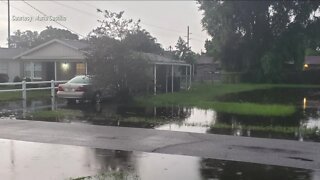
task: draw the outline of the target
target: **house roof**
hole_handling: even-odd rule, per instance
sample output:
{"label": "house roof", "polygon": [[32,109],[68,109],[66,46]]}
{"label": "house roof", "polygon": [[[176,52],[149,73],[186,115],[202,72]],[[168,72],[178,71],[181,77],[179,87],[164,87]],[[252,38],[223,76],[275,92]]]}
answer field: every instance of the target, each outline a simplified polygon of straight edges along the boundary
{"label": "house roof", "polygon": [[165,57],[160,55],[149,53],[138,52],[138,54],[145,58],[148,61],[152,64],[156,64],[171,65],[189,65],[189,64],[183,61],[176,60]]}
{"label": "house roof", "polygon": [[59,40],[79,50],[85,49],[89,47],[89,44],[83,41],[77,40]]}
{"label": "house roof", "polygon": [[305,59],[305,64],[320,64],[320,56],[306,56]]}
{"label": "house roof", "polygon": [[6,59],[6,60],[9,59],[14,59],[12,58],[18,55],[27,50],[28,49],[22,48],[0,48],[0,58],[1,60]]}
{"label": "house roof", "polygon": [[196,64],[213,64],[213,58],[208,56],[202,56],[204,55],[200,56],[196,61]]}
{"label": "house roof", "polygon": [[53,43],[59,43],[69,47],[76,50],[81,50],[86,48],[90,45],[82,41],[78,40],[64,40],[54,39],[52,40],[51,40],[35,47],[28,50],[16,56],[14,56],[14,59],[22,58],[21,57],[36,51],[39,49],[40,49]]}

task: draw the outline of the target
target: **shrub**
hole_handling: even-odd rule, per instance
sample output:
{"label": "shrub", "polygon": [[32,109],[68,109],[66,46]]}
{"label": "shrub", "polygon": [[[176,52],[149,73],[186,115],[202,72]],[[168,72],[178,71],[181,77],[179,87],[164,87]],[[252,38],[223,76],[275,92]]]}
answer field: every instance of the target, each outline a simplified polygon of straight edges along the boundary
{"label": "shrub", "polygon": [[9,78],[7,74],[0,74],[0,83],[3,83],[8,82]]}
{"label": "shrub", "polygon": [[19,76],[15,76],[13,80],[13,82],[21,82],[22,80]]}

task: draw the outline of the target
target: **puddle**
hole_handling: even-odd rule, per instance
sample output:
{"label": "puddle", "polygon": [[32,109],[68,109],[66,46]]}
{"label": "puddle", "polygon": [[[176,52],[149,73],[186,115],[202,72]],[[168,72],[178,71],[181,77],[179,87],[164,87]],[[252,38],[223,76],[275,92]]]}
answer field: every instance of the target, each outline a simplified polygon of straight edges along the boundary
{"label": "puddle", "polygon": [[112,150],[95,149],[91,148],[72,146],[37,143],[0,139],[0,153],[1,155],[0,168],[1,179],[31,179],[35,180],[50,179],[73,179],[89,176],[104,179],[125,179],[129,180],[133,179],[150,180],[174,179],[195,180],[209,179],[226,180],[258,179],[263,180],[296,180],[300,179],[309,180],[318,180],[320,177],[318,173],[309,170],[262,165],[210,159],[186,156],[174,155],[168,155],[153,153],[132,152]]}
{"label": "puddle", "polygon": [[[106,103],[93,105],[90,103],[70,105],[68,107],[64,101],[46,100],[23,102],[0,103],[0,117],[7,117],[20,119],[41,120],[71,123],[85,123],[97,125],[120,126],[128,127],[149,128],[163,130],[167,130],[188,132],[221,134],[241,136],[271,138],[288,139],[302,141],[316,141],[320,142],[320,96],[317,89],[292,89],[277,88],[269,90],[260,90],[235,94],[230,94],[220,98],[224,101],[239,101],[260,102],[259,97],[262,103],[281,103],[294,104],[297,109],[296,113],[287,117],[267,117],[238,115],[216,112],[213,110],[206,110],[195,108],[177,107],[173,106],[163,107],[145,107],[130,105],[121,105],[108,102]],[[48,114],[53,108],[57,112]],[[42,112],[44,112],[44,116],[52,116],[44,119]],[[33,112],[41,112],[36,114]]]}

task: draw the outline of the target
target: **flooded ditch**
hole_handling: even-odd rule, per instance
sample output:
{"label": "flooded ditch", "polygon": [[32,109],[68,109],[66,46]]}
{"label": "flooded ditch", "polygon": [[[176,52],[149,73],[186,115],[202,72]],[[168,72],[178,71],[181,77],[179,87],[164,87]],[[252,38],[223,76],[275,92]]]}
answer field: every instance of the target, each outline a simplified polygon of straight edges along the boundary
{"label": "flooded ditch", "polygon": [[0,117],[7,117],[19,119],[39,120],[72,123],[85,123],[98,125],[119,126],[129,127],[148,128],[163,130],[182,131],[186,132],[207,133],[222,134],[240,136],[271,138],[287,139],[303,141],[320,141],[320,89],[286,88],[275,88],[266,90],[258,90],[232,94],[221,97],[219,100],[225,102],[231,101],[236,102],[245,102],[277,104],[291,104],[295,106],[297,110],[293,115],[282,117],[274,117],[256,116],[240,115],[217,112],[213,110],[207,110],[195,108],[174,106],[160,107],[147,107],[131,105],[116,104],[108,102],[100,104],[80,103],[82,104],[67,105],[64,101],[58,100],[45,100],[25,102],[25,104],[19,101],[18,102],[2,103],[0,105],[1,112]]}

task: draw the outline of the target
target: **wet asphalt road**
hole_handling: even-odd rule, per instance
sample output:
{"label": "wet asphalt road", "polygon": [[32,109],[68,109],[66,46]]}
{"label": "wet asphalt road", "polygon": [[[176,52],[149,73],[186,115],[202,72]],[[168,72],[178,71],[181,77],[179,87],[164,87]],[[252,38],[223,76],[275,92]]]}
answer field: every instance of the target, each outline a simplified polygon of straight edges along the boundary
{"label": "wet asphalt road", "polygon": [[101,126],[81,124],[72,124],[30,121],[6,119],[0,119],[0,138],[36,142],[71,145],[82,146],[96,148],[131,151],[154,152],[168,154],[175,154],[227,160],[273,165],[301,168],[320,171],[320,143],[308,142],[301,142],[285,140],[254,138],[207,134],[179,132],[145,129],[118,127]]}

